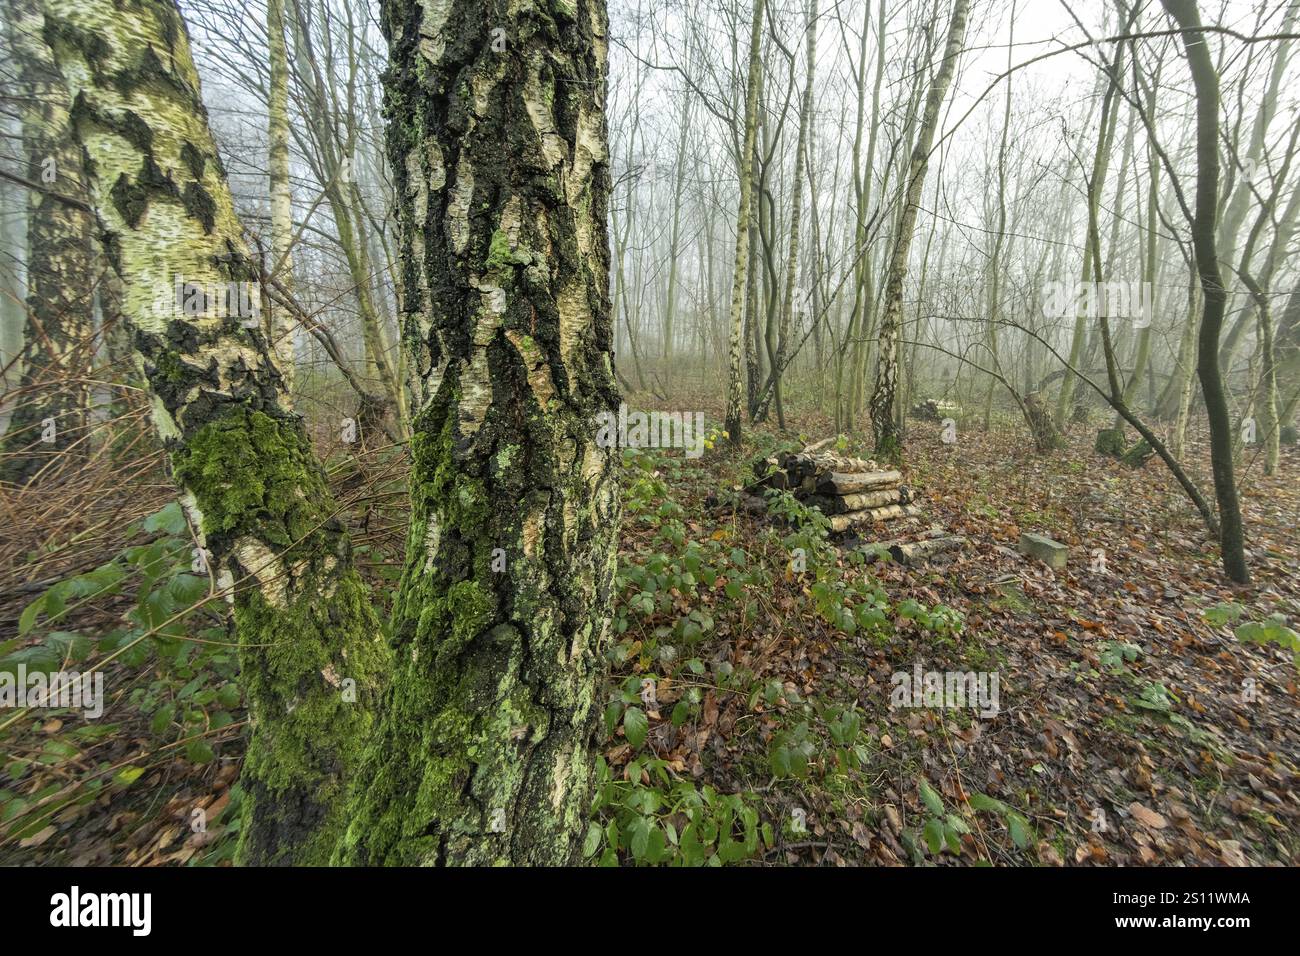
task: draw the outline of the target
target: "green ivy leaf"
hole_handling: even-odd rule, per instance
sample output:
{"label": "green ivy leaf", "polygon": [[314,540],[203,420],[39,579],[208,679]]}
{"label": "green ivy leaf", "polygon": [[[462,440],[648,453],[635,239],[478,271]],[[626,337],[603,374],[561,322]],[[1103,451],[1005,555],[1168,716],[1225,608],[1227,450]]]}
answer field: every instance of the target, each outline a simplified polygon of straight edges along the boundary
{"label": "green ivy leaf", "polygon": [[1027,820],[1019,814],[1012,812],[1007,815],[1008,828],[1013,842],[1018,849],[1024,849],[1030,841],[1031,835],[1030,828]]}
{"label": "green ivy leaf", "polygon": [[944,842],[944,828],[942,822],[936,818],[931,818],[925,823],[923,834],[927,846],[932,854],[938,854],[942,849]]}
{"label": "green ivy leaf", "polygon": [[233,708],[239,705],[241,698],[240,692],[237,684],[233,683],[227,683],[220,688],[217,693],[217,699],[223,707],[229,708]]}
{"label": "green ivy leaf", "polygon": [[584,859],[590,858],[599,850],[603,837],[603,831],[600,825],[595,821],[589,822],[583,846],[582,855]]}
{"label": "green ivy leaf", "polygon": [[42,595],[26,607],[20,615],[18,625],[18,632],[20,636],[28,633],[34,625],[39,614],[43,608],[45,603],[46,595]]}
{"label": "green ivy leaf", "polygon": [[186,754],[188,759],[192,762],[200,764],[207,763],[215,759],[215,754],[210,745],[204,740],[199,738],[190,741],[186,746]]}
{"label": "green ivy leaf", "polygon": [[939,796],[923,778],[919,783],[920,795],[923,802],[927,809],[933,814],[937,816],[942,816],[944,812],[943,802]]}
{"label": "green ivy leaf", "polygon": [[646,738],[648,730],[648,716],[638,707],[629,707],[623,715],[623,725],[625,736],[628,742],[635,750],[642,746]]}
{"label": "green ivy leaf", "polygon": [[1220,627],[1241,617],[1244,612],[1244,607],[1236,603],[1221,603],[1201,611],[1201,615],[1204,620],[1213,627]]}
{"label": "green ivy leaf", "polygon": [[651,833],[655,826],[654,821],[647,817],[639,817],[632,823],[629,847],[635,860],[640,861],[646,857],[649,846]]}
{"label": "green ivy leaf", "polygon": [[175,711],[175,706],[171,704],[165,704],[156,711],[151,719],[150,730],[156,736],[161,736],[171,724]]}
{"label": "green ivy leaf", "polygon": [[975,793],[970,796],[969,803],[974,810],[995,812],[1001,814],[1005,814],[1009,812],[1008,806],[1004,803],[983,793]]}
{"label": "green ivy leaf", "polygon": [[161,531],[172,536],[180,536],[187,533],[188,527],[182,508],[178,502],[172,502],[159,511],[144,520],[143,527],[147,533],[155,533]]}
{"label": "green ivy leaf", "polygon": [[607,707],[604,714],[606,729],[608,734],[612,735],[617,727],[622,708],[622,702],[614,699]]}

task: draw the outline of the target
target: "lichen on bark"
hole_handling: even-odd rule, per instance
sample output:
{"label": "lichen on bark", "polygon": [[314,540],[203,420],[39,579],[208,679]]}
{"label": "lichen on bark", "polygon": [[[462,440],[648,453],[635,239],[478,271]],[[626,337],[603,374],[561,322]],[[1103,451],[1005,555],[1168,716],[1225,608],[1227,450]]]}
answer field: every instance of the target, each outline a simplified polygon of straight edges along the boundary
{"label": "lichen on bark", "polygon": [[88,451],[86,426],[90,402],[87,370],[93,366],[97,344],[93,307],[95,264],[92,217],[66,200],[85,203],[88,195],[81,171],[80,153],[69,128],[67,94],[42,31],[43,19],[37,0],[11,0],[6,19],[11,61],[16,74],[13,85],[20,114],[26,177],[51,188],[30,191],[27,210],[26,313],[23,347],[24,368],[0,449],[5,452],[0,479],[23,484],[66,455],[80,457]]}
{"label": "lichen on bark", "polygon": [[[595,415],[619,404],[612,373],[605,218],[609,186],[604,123],[606,24],[603,2],[562,5],[391,0],[382,7],[391,56],[385,96],[391,166],[396,171],[407,315],[403,325],[421,402],[412,438],[412,517],[404,576],[394,614],[395,670],[337,862],[368,864],[563,864],[575,860],[592,788],[592,736],[601,645],[608,623],[619,512],[614,450],[596,446]],[[493,571],[493,555],[506,554],[506,571]],[[570,95],[548,95],[560,83]]]}
{"label": "lichen on bark", "polygon": [[343,830],[343,791],[355,769],[388,663],[387,646],[365,585],[354,566],[350,543],[300,418],[292,414],[271,339],[261,325],[231,314],[184,315],[173,298],[177,280],[206,287],[256,279],[206,120],[183,22],[174,3],[137,0],[44,0],[45,32],[69,88],[73,137],[84,150],[92,200],[114,266],[124,282],[123,311],[134,331],[134,355],[150,389],[156,430],[170,454],[185,506],[217,569],[234,580],[234,623],[253,728],[241,779],[248,798],[237,858],[255,864],[326,863]]}

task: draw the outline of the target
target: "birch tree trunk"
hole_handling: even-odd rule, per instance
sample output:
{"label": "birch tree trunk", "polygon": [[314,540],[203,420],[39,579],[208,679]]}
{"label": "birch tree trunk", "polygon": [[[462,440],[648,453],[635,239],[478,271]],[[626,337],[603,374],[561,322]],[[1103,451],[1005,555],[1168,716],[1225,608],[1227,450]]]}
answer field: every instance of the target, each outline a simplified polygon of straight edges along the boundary
{"label": "birch tree trunk", "polygon": [[[1158,203],[1159,159],[1154,143],[1148,145],[1148,172],[1147,215],[1145,245],[1142,253],[1143,269],[1143,280],[1152,291],[1151,313],[1146,323],[1138,332],[1133,361],[1133,371],[1126,385],[1122,398],[1124,404],[1131,405],[1147,369],[1150,358],[1151,327],[1157,307],[1158,289],[1156,285],[1159,219]],[[1146,110],[1148,116],[1155,116],[1160,75],[1159,64],[1147,95]]]}
{"label": "birch tree trunk", "polygon": [[903,208],[889,266],[879,337],[879,356],[875,387],[870,404],[876,452],[879,457],[897,461],[901,451],[895,408],[902,311],[903,286],[929,155],[938,123],[939,111],[954,73],[965,33],[968,0],[954,0],[952,17],[941,66],[929,91],[922,121],[910,159]]}
{"label": "birch tree trunk", "polygon": [[[1006,190],[1006,167],[1013,83],[1008,75],[997,161],[997,191],[998,217],[993,250],[990,262],[986,307],[987,323],[986,338],[991,366],[996,370],[1000,365],[998,331],[1001,307],[1002,256],[1006,235],[1007,213]],[[997,379],[990,377],[985,392],[983,415],[983,428],[987,433],[991,423],[992,401]],[[1011,71],[1014,48],[1016,6],[1013,0],[1009,20],[1007,70]]]}
{"label": "birch tree trunk", "polygon": [[249,864],[308,864],[326,862],[341,830],[342,783],[353,772],[387,656],[367,589],[353,565],[351,546],[300,418],[291,413],[272,345],[258,322],[245,324],[208,298],[209,314],[187,317],[174,300],[177,281],[210,287],[250,281],[254,274],[208,125],[184,24],[173,2],[156,2],[123,9],[113,0],[44,0],[45,28],[73,102],[71,130],[86,157],[89,186],[109,262],[123,281],[123,313],[134,329],[134,350],[151,392],[155,428],[169,452],[185,508],[220,580],[234,581],[234,615],[242,678],[254,725],[242,775],[248,818],[241,832],[239,858]]}
{"label": "birch tree trunk", "polygon": [[93,363],[95,339],[93,304],[94,285],[92,215],[59,197],[64,196],[83,203],[87,195],[78,148],[69,132],[68,97],[44,34],[40,4],[35,0],[10,0],[7,19],[11,54],[17,74],[26,179],[44,188],[30,190],[27,200],[27,265],[26,322],[23,340],[24,370],[2,447],[6,454],[0,479],[23,484],[62,455],[86,451],[85,428],[90,400],[86,372]]}
{"label": "birch tree trunk", "polygon": [[573,0],[545,6],[486,5],[476,0],[384,0],[382,20],[391,55],[385,87],[389,153],[396,178],[405,305],[404,327],[418,410],[413,420],[410,527],[405,571],[395,610],[396,670],[337,859],[356,864],[567,864],[576,860],[590,803],[600,650],[608,629],[620,505],[616,480],[617,450],[602,441],[595,416],[616,409],[608,287],[607,207],[610,189],[605,118],[607,19],[602,0]]}
{"label": "birch tree trunk", "polygon": [[[800,111],[800,121],[795,156],[795,174],[792,189],[790,229],[784,291],[781,309],[777,352],[771,373],[773,380],[773,396],[776,406],[779,428],[784,431],[786,425],[782,389],[782,379],[787,359],[789,328],[794,306],[793,298],[799,272],[800,237],[804,169],[808,166],[808,143],[815,78],[816,34],[818,0],[809,0],[806,18],[806,49],[807,75]],[[800,306],[807,308],[807,296],[801,296]]]}
{"label": "birch tree trunk", "polygon": [[676,312],[679,269],[678,260],[680,249],[681,210],[684,187],[686,153],[690,121],[690,93],[688,89],[681,94],[683,98],[679,121],[680,127],[673,178],[672,208],[669,247],[669,270],[665,309],[664,338],[662,348],[662,358],[666,361],[672,358],[673,341]]}
{"label": "birch tree trunk", "polygon": [[[0,386],[6,391],[17,386],[21,373],[19,354],[22,348],[26,318],[24,305],[25,291],[25,257],[22,252],[26,247],[26,204],[28,197],[25,188],[4,179],[0,184],[0,288]],[[0,116],[0,135],[10,140],[21,136],[21,126],[9,117]]]}
{"label": "birch tree trunk", "polygon": [[750,253],[750,219],[753,202],[753,164],[757,131],[757,108],[761,63],[760,56],[763,15],[765,0],[754,0],[749,49],[744,120],[744,132],[739,155],[739,194],[734,267],[730,311],[730,333],[727,400],[724,426],[732,443],[737,444],[741,441],[743,384],[741,375],[743,325]]}
{"label": "birch tree trunk", "polygon": [[[267,0],[267,21],[269,64],[269,93],[268,98],[269,182],[272,247],[272,273],[286,289],[292,290],[292,196],[289,178],[288,68],[284,29],[284,0]],[[285,382],[285,393],[292,395],[295,366],[294,336],[296,324],[286,309],[277,309],[272,331],[278,367]]]}

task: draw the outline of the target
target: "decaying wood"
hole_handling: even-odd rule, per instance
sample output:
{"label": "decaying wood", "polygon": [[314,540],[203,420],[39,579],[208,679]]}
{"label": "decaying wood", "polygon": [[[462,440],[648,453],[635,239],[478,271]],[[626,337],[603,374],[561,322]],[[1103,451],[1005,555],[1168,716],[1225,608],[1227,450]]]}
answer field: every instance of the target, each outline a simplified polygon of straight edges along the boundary
{"label": "decaying wood", "polygon": [[968,544],[967,538],[951,534],[948,530],[940,526],[935,526],[908,537],[899,537],[879,542],[871,542],[863,546],[862,550],[868,562],[876,561],[887,555],[902,564],[915,564],[933,555],[963,548]]}
{"label": "decaying wood", "polygon": [[907,504],[911,500],[907,489],[902,487],[841,496],[827,495],[812,496],[806,499],[806,503],[818,507],[825,515],[834,515],[880,507],[892,504]]}
{"label": "decaying wood", "polygon": [[856,526],[908,516],[919,514],[921,510],[917,505],[890,505],[883,507],[863,510],[834,516],[830,518],[830,526],[832,531],[838,533]]}
{"label": "decaying wood", "polygon": [[829,453],[821,453],[816,455],[802,454],[791,457],[790,463],[795,464],[806,470],[810,467],[817,472],[837,472],[852,473],[873,472],[877,470],[878,466],[873,460],[842,456]]}
{"label": "decaying wood", "polygon": [[[764,487],[790,491],[808,506],[817,507],[829,519],[831,532],[840,533],[853,527],[920,514],[920,508],[914,505],[912,491],[901,484],[902,476],[898,470],[880,470],[874,461],[817,451],[828,442],[823,441],[795,453],[782,453],[761,459],[753,463],[758,482],[746,489],[754,501],[753,492]],[[741,506],[752,511],[759,510],[749,500]]]}
{"label": "decaying wood", "polygon": [[895,560],[903,564],[914,564],[939,554],[964,548],[968,543],[966,538],[956,535],[933,537],[909,543],[890,544],[889,551]]}
{"label": "decaying wood", "polygon": [[878,468],[874,461],[825,453],[813,453],[805,451],[798,453],[784,453],[759,460],[754,464],[755,475],[761,485],[768,487],[787,488],[797,488],[805,484],[809,478],[814,478],[833,473],[857,474],[875,472]]}
{"label": "decaying wood", "polygon": [[831,493],[841,495],[855,494],[871,490],[893,487],[901,481],[901,472],[894,471],[854,473],[833,472],[818,479],[817,490],[822,493]]}

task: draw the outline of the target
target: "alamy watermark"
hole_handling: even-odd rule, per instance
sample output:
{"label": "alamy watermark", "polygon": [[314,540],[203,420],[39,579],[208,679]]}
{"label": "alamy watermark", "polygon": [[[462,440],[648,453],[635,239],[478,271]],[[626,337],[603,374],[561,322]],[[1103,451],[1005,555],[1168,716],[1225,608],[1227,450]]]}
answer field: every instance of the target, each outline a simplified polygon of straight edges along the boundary
{"label": "alamy watermark", "polygon": [[0,707],[80,709],[88,720],[98,718],[103,711],[104,675],[100,672],[89,674],[73,671],[60,671],[49,673],[37,671],[29,673],[25,664],[18,664],[16,673],[0,672]]}
{"label": "alamy watermark", "polygon": [[706,434],[703,412],[630,412],[625,404],[620,404],[617,412],[603,411],[597,414],[595,421],[597,427],[596,444],[600,447],[637,448],[683,448],[687,458],[700,458],[705,448]]}
{"label": "alamy watermark", "polygon": [[895,671],[891,678],[892,689],[890,699],[890,708],[917,708],[926,707],[960,709],[969,707],[978,711],[978,716],[984,719],[995,717],[1000,711],[999,698],[999,673],[993,672],[922,671],[922,663],[918,660],[911,671]]}
{"label": "alamy watermark", "polygon": [[1103,317],[1110,319],[1129,319],[1137,329],[1150,327],[1154,311],[1152,282],[1120,281],[1078,282],[1049,281],[1042,288],[1042,310],[1045,317],[1054,318],[1085,317],[1092,319]]}
{"label": "alamy watermark", "polygon": [[135,937],[149,936],[151,930],[151,894],[146,892],[115,893],[101,892],[83,892],[74,884],[67,893],[56,893],[50,897],[51,911],[49,919],[51,927],[62,928],[91,927],[129,927]]}

